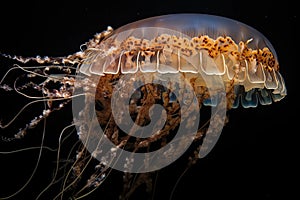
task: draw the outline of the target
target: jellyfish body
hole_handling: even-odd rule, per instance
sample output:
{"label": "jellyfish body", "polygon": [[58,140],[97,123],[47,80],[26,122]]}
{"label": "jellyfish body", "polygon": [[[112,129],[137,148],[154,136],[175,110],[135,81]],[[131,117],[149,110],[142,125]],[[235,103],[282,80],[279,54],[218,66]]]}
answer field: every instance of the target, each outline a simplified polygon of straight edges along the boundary
{"label": "jellyfish body", "polygon": [[[267,105],[280,100],[286,95],[285,83],[279,71],[279,62],[273,46],[260,32],[240,22],[223,17],[199,14],[175,14],[154,17],[131,23],[114,30],[110,28],[98,34],[85,44],[86,50],[61,58],[27,58],[6,56],[22,64],[33,63],[38,66],[30,67],[16,67],[23,70],[30,81],[22,87],[12,87],[3,83],[3,78],[0,83],[1,88],[7,91],[14,89],[21,95],[23,88],[31,87],[43,94],[39,99],[48,103],[45,110],[14,137],[22,138],[28,129],[32,128],[55,110],[60,110],[73,99],[74,125],[76,125],[78,137],[83,144],[79,149],[74,163],[63,184],[62,190],[54,198],[62,198],[65,191],[77,184],[89,162],[85,157],[88,153],[90,159],[96,159],[98,164],[86,184],[75,196],[91,186],[98,187],[104,180],[109,167],[122,171],[143,174],[136,178],[126,173],[123,195],[125,200],[139,184],[144,183],[148,186],[151,172],[165,167],[180,157],[195,140],[200,146],[188,162],[188,166],[207,154],[214,146],[226,121],[226,111],[241,104],[245,108]],[[200,121],[200,113],[202,106],[211,106],[211,116],[206,124]],[[40,193],[39,198],[53,184],[58,177],[54,177],[50,184]],[[37,84],[30,80],[35,77],[45,77],[43,81]],[[67,181],[72,170],[74,176],[72,181]],[[83,95],[85,99],[75,99]],[[1,124],[2,129],[7,127]]]}
{"label": "jellyfish body", "polygon": [[235,95],[237,96],[235,105],[236,107],[239,99],[244,107],[255,107],[259,101],[262,105],[269,104],[273,101],[280,101],[286,94],[286,90],[283,78],[279,72],[279,65],[277,56],[273,47],[266,37],[256,30],[249,26],[234,20],[218,16],[195,14],[177,14],[173,15],[162,16],[145,19],[126,25],[114,31],[103,39],[99,44],[92,42],[87,45],[96,48],[95,52],[91,52],[80,68],[80,72],[88,75],[93,74],[101,75],[123,73],[121,74],[134,73],[140,71],[144,73],[150,72],[167,73],[191,73],[197,80],[197,74],[201,74],[201,76],[222,76],[224,83],[233,82],[234,85],[238,85],[243,87],[236,87]]}

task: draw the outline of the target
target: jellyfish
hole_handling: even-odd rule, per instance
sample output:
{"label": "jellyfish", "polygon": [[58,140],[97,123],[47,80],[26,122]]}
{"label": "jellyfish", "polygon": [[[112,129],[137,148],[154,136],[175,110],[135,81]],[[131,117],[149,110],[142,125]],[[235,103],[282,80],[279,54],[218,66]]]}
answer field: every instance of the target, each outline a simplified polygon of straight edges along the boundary
{"label": "jellyfish", "polygon": [[[42,151],[53,151],[56,155],[56,161],[48,184],[36,195],[35,200],[51,195],[51,199],[63,199],[70,198],[79,199],[89,196],[93,191],[98,190],[113,171],[122,172],[123,187],[120,191],[119,199],[128,199],[143,185],[146,192],[151,193],[154,186],[153,178],[155,173],[171,164],[181,157],[186,156],[187,169],[207,155],[214,147],[224,127],[229,121],[227,111],[238,107],[253,108],[282,100],[287,93],[283,77],[279,71],[279,62],[274,48],[266,37],[250,26],[228,18],[204,14],[170,14],[140,20],[115,29],[108,27],[105,31],[95,34],[93,38],[81,46],[81,50],[65,57],[26,57],[1,54],[2,59],[13,64],[0,81],[1,93],[18,95],[20,99],[28,99],[27,103],[16,112],[8,115],[13,117],[8,119],[1,115],[1,138],[3,143],[10,143],[30,137],[31,131],[41,124],[45,124],[47,119],[55,113],[62,113],[65,109],[71,112],[72,120],[57,136],[57,145],[52,149],[44,145],[46,133],[43,128],[41,146],[1,152],[0,156],[35,149],[39,151],[38,160],[28,180],[12,194],[0,194],[2,199],[8,199],[20,194],[25,190],[37,170]],[[24,116],[27,121],[14,133],[15,125],[24,122]],[[53,194],[54,188],[60,188]]]}

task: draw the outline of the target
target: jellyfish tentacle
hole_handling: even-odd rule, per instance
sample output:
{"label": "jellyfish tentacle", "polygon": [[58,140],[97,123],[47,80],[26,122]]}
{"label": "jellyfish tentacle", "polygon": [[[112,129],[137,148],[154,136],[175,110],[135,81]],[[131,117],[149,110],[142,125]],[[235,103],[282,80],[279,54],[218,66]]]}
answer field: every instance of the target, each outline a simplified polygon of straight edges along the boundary
{"label": "jellyfish tentacle", "polygon": [[[12,119],[5,124],[1,123],[0,126],[2,129],[6,128],[12,124],[25,109],[34,104],[42,102],[46,102],[48,106],[45,108],[39,116],[32,119],[24,128],[20,129],[18,133],[13,138],[20,138],[24,136],[28,130],[33,128],[40,123],[43,119],[47,118],[50,113],[56,110],[62,109],[70,100],[70,99],[74,98],[73,94],[74,78],[66,76],[72,72],[68,70],[70,68],[63,68],[60,66],[21,66],[18,64],[14,64],[14,67],[7,71],[3,77],[0,82],[2,86],[5,79],[12,70],[20,69],[26,73],[22,76],[27,76],[28,78],[41,77],[46,79],[41,81],[41,83],[37,83],[30,81],[20,86],[17,86],[17,82],[22,77],[17,77],[13,83],[13,87],[8,90],[13,90],[17,93],[29,99],[37,99],[30,102],[23,106],[19,111]],[[32,88],[36,91],[41,92],[41,96],[34,96],[21,91],[28,88]],[[57,74],[51,75],[46,74],[51,68],[56,69],[63,72],[62,76],[57,76]],[[59,81],[61,88],[49,90],[47,86],[52,84],[49,82],[56,82]],[[57,107],[58,108],[52,106],[53,102],[58,102],[56,101],[61,101]],[[14,139],[2,136],[2,140],[10,141]]]}
{"label": "jellyfish tentacle", "polygon": [[40,163],[40,160],[42,155],[44,143],[45,132],[46,134],[45,125],[44,127],[41,140],[41,144],[40,146],[37,160],[33,170],[31,174],[27,180],[17,191],[12,194],[9,194],[11,195],[5,197],[1,197],[1,199],[9,199],[15,196],[24,190],[29,184],[33,178],[37,170]]}
{"label": "jellyfish tentacle", "polygon": [[61,132],[58,139],[58,145],[57,149],[58,148],[56,152],[57,152],[56,160],[56,164],[55,168],[54,173],[50,182],[38,195],[36,198],[36,200],[37,200],[42,196],[44,192],[48,190],[54,183],[58,173],[59,167],[60,155],[61,147],[63,140],[62,142],[62,137],[66,130],[69,129],[69,128],[74,126],[74,124],[69,124],[71,125],[66,126]]}

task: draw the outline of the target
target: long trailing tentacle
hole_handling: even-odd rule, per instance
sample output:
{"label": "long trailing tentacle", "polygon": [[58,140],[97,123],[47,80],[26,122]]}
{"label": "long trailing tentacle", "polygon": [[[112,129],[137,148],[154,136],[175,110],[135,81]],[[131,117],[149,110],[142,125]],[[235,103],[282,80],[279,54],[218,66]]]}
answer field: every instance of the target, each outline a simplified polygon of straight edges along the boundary
{"label": "long trailing tentacle", "polygon": [[[15,135],[16,139],[22,137],[28,129],[34,128],[39,122],[46,118],[49,114],[55,110],[59,110],[73,98],[73,90],[75,78],[76,66],[72,66],[80,60],[79,54],[75,54],[66,58],[51,58],[47,57],[43,58],[38,57],[34,58],[26,58],[1,54],[1,56],[10,59],[14,62],[16,62],[3,76],[0,81],[0,89],[10,92],[14,91],[18,94],[30,99],[36,99],[28,103],[24,106],[19,111],[10,121],[5,124],[1,121],[0,126],[3,129],[11,125],[22,112],[28,107],[36,103],[43,102],[47,103],[46,107],[38,117],[36,117]],[[23,72],[21,75],[17,75],[12,85],[6,84],[5,81],[8,76],[17,70],[21,70]],[[29,88],[30,88],[40,92],[40,96],[35,96],[27,92],[22,91]],[[17,86],[18,82],[21,78],[26,80],[27,82]],[[57,107],[52,106],[53,102],[60,102]],[[4,140],[10,141],[11,139],[2,136],[3,141]],[[34,81],[34,78],[43,78],[37,82]],[[59,86],[53,87],[53,85],[59,81]],[[75,61],[71,61],[72,58]],[[20,63],[22,64],[15,64]]]}

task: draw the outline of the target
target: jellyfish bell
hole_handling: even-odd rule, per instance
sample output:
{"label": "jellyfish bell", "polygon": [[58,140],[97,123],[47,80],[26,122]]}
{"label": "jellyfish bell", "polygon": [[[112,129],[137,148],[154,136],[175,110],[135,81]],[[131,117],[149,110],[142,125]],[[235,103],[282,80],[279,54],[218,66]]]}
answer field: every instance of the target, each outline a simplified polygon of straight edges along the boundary
{"label": "jellyfish bell", "polygon": [[[14,137],[21,138],[25,136],[27,131],[46,118],[54,111],[63,109],[72,99],[73,124],[76,128],[78,137],[82,144],[77,152],[76,158],[63,182],[63,187],[56,197],[63,198],[64,193],[75,185],[84,185],[74,196],[80,196],[90,185],[99,186],[105,180],[108,169],[115,169],[127,173],[123,180],[132,187],[125,184],[123,194],[125,199],[141,182],[149,185],[150,174],[171,164],[184,154],[194,141],[199,146],[187,162],[189,166],[197,160],[206,156],[214,147],[227,120],[225,112],[240,105],[245,108],[256,107],[260,104],[265,105],[282,100],[286,94],[286,89],[283,78],[279,71],[279,63],[275,50],[266,37],[251,27],[235,20],[217,16],[201,14],[172,14],[149,18],[128,24],[114,30],[110,27],[83,45],[85,49],[69,56],[58,58],[29,58],[5,56],[19,63],[14,67],[23,71],[30,84],[18,86],[5,84],[6,74],[0,82],[1,89],[5,91],[16,90],[18,94],[43,102],[47,103],[41,115],[33,120]],[[85,184],[78,184],[91,159],[98,163]],[[26,94],[23,90],[25,86],[41,92],[42,96],[34,97]],[[200,114],[204,107],[211,107],[209,119]],[[58,177],[54,176],[48,186],[40,193],[39,197],[55,183]],[[30,80],[35,77],[43,77],[42,81],[36,82]],[[131,173],[144,174],[132,179]],[[1,124],[1,128],[6,128],[10,124]],[[29,63],[37,66],[21,66]],[[75,176],[69,181],[71,172]],[[12,73],[14,68],[7,73]]]}

